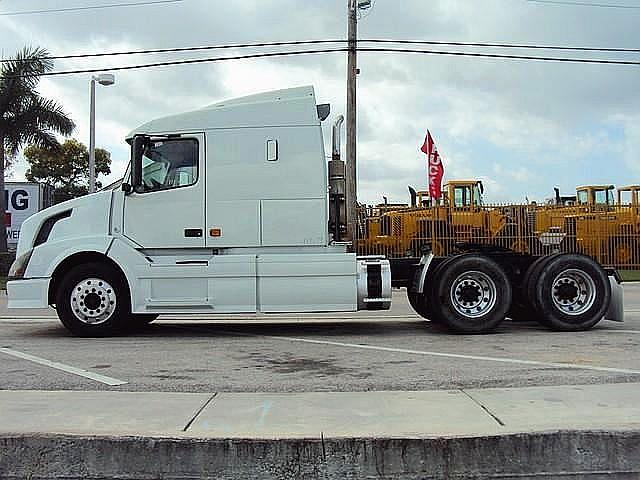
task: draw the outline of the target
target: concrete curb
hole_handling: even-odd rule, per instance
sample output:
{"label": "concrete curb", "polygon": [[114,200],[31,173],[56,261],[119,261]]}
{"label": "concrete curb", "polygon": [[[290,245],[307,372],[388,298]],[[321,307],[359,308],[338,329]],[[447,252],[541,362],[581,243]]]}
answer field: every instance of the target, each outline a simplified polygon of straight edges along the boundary
{"label": "concrete curb", "polygon": [[84,436],[36,434],[0,434],[0,479],[105,479],[109,478],[178,479],[214,478],[219,479],[337,479],[350,478],[437,479],[466,478],[535,479],[545,478],[598,479],[634,479],[640,477],[640,431],[565,431],[476,437],[406,438],[298,439],[292,440],[212,439]]}

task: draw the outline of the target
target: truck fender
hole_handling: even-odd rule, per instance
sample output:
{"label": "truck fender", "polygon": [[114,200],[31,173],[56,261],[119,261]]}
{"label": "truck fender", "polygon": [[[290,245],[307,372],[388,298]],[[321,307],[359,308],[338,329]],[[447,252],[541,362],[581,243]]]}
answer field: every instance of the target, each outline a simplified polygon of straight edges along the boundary
{"label": "truck fender", "polygon": [[76,240],[78,239],[64,238],[58,241],[49,241],[36,247],[34,249],[25,273],[25,278],[50,278],[61,263],[66,259],[77,253],[93,252],[103,254],[107,251],[112,240],[112,237],[102,236],[96,236],[83,238],[81,243]]}
{"label": "truck fender", "polygon": [[132,313],[143,313],[147,312],[144,301],[146,288],[140,278],[148,275],[150,266],[150,260],[145,255],[124,239],[115,237],[106,254],[108,258],[115,262],[121,269],[129,285]]}
{"label": "truck fender", "polygon": [[419,293],[423,293],[428,270],[434,258],[435,258],[432,252],[422,256],[419,264],[416,270],[413,281],[414,282],[413,286],[412,291]]}

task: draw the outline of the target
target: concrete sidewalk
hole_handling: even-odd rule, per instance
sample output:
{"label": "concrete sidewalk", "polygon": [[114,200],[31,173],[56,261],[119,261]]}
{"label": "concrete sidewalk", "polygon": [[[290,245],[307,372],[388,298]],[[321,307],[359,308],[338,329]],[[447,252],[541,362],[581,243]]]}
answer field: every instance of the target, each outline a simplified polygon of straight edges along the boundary
{"label": "concrete sidewalk", "polygon": [[417,438],[437,436],[461,436],[494,435],[568,429],[626,430],[640,428],[640,383],[618,384],[407,392],[226,393],[101,392],[97,391],[0,391],[0,432],[5,433],[55,433],[81,435],[128,435],[217,438],[341,438],[362,437]]}
{"label": "concrete sidewalk", "polygon": [[267,478],[411,478],[532,478],[564,476],[590,479],[612,474],[619,478],[640,478],[640,384],[622,384],[410,392],[339,392],[280,394],[216,393],[207,394],[169,393],[0,391],[0,478]]}

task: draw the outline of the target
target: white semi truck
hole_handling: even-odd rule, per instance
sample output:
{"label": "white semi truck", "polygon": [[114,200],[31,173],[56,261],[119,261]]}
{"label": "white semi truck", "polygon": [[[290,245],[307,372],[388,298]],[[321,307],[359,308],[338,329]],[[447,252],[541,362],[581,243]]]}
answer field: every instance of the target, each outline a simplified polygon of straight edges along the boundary
{"label": "white semi truck", "polygon": [[426,250],[421,258],[390,261],[381,257],[357,257],[340,238],[344,228],[344,165],[339,159],[340,120],[334,127],[334,159],[326,163],[321,122],[328,116],[328,105],[317,105],[312,86],[259,94],[215,104],[203,109],[151,121],[130,132],[131,162],[122,183],[104,191],[62,203],[35,214],[24,222],[8,284],[9,308],[37,308],[54,306],[62,323],[74,334],[85,336],[111,335],[154,320],[159,314],[337,312],[390,308],[392,286],[406,287],[411,304],[419,314],[461,332],[486,332],[496,327],[512,310],[533,311],[553,328],[565,330],[587,329],[604,318],[622,320],[622,292],[617,278],[584,255],[558,255],[538,258],[507,251],[471,249],[464,253],[439,259]]}

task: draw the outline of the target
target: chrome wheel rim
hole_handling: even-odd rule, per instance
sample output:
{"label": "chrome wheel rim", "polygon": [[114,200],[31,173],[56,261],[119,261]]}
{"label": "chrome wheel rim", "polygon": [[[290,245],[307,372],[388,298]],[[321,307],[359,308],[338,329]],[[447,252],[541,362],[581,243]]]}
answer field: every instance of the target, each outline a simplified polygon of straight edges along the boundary
{"label": "chrome wheel rim", "polygon": [[594,281],[588,274],[581,270],[573,269],[568,269],[557,275],[553,282],[552,289],[552,297],[555,307],[565,314],[575,316],[582,314],[590,309],[594,304],[596,297],[596,289]]}
{"label": "chrome wheel rim", "polygon": [[453,283],[450,292],[451,303],[456,312],[468,318],[477,318],[483,316],[493,309],[497,300],[497,290],[494,282],[487,274],[477,271],[469,271],[458,276]]}
{"label": "chrome wheel rim", "polygon": [[117,303],[115,292],[112,286],[107,282],[102,279],[96,278],[87,278],[76,284],[71,293],[70,300],[71,309],[75,317],[82,322],[87,324],[94,325],[100,324],[106,322],[114,313]]}

